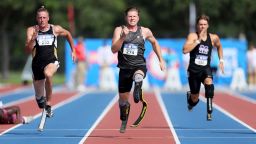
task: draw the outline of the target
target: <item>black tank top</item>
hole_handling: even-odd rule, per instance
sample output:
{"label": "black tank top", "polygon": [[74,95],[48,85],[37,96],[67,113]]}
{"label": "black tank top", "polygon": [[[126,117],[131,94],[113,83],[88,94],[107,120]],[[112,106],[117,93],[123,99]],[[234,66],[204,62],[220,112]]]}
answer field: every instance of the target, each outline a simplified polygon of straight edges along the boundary
{"label": "black tank top", "polygon": [[33,60],[43,61],[54,60],[54,59],[57,60],[57,50],[56,52],[57,45],[57,41],[56,37],[53,33],[53,30],[51,25],[49,29],[49,30],[45,32],[41,31],[38,32],[38,35],[36,39],[36,43],[33,50]]}
{"label": "black tank top", "polygon": [[206,41],[201,41],[190,53],[190,60],[189,64],[188,71],[195,72],[199,72],[210,66],[211,57],[212,47],[213,47],[212,44],[210,37],[210,35],[208,32]]}
{"label": "black tank top", "polygon": [[119,52],[118,50],[118,67],[124,69],[132,69],[136,67],[146,65],[146,61],[144,57],[145,45],[144,47],[145,41],[142,35],[141,28],[139,25],[136,32],[129,32],[124,41],[120,50]]}

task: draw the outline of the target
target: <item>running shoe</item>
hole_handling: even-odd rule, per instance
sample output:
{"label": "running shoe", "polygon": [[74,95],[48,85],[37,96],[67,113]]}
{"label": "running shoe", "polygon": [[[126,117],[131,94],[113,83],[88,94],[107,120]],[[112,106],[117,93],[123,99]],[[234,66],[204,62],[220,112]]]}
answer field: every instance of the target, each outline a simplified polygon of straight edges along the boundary
{"label": "running shoe", "polygon": [[45,109],[46,109],[46,116],[49,118],[53,116],[53,112],[50,105],[47,105]]}

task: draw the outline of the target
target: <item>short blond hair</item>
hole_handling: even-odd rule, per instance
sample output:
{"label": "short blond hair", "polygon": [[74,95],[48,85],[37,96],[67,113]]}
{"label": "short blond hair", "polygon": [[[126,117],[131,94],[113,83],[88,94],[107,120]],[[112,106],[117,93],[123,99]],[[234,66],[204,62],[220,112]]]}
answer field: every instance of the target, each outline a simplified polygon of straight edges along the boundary
{"label": "short blond hair", "polygon": [[43,6],[42,6],[37,10],[37,14],[40,12],[47,12],[49,16],[49,13],[47,9]]}

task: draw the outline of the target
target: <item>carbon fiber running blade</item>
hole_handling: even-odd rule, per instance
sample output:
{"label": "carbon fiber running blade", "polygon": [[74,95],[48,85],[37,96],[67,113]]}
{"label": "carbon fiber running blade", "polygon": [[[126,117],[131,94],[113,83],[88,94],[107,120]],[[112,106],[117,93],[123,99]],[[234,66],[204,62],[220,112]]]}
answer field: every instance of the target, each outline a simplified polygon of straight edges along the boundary
{"label": "carbon fiber running blade", "polygon": [[44,126],[46,121],[46,111],[47,110],[43,109],[40,122],[38,129],[38,131],[42,132],[44,130]]}
{"label": "carbon fiber running blade", "polygon": [[142,101],[143,104],[141,112],[138,118],[137,119],[130,127],[135,127],[139,126],[139,125],[143,119],[147,110],[147,103],[144,101]]}

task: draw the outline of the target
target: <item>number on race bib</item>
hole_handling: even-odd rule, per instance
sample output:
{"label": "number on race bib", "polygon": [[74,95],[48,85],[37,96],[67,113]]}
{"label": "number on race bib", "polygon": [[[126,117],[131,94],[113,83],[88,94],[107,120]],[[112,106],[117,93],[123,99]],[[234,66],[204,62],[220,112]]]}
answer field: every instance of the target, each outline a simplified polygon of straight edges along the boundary
{"label": "number on race bib", "polygon": [[202,55],[197,55],[195,59],[195,64],[202,66],[206,66],[208,62],[207,59],[209,57]]}
{"label": "number on race bib", "polygon": [[138,53],[138,45],[132,44],[125,44],[123,50],[123,54],[136,56]]}
{"label": "number on race bib", "polygon": [[52,44],[54,40],[54,35],[48,34],[50,35],[39,35],[37,38],[37,39],[39,46],[41,46],[52,45]]}

